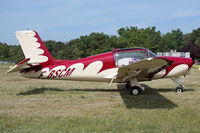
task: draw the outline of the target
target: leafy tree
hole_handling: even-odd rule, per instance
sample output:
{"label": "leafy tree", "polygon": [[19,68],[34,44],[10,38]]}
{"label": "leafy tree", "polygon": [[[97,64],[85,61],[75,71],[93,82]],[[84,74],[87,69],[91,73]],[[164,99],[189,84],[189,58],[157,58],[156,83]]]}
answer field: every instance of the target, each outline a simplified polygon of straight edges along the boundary
{"label": "leafy tree", "polygon": [[64,43],[59,41],[59,42],[54,41],[50,40],[46,41],[44,41],[44,43],[49,51],[56,60],[59,52],[60,51],[65,47],[65,44]]}
{"label": "leafy tree", "polygon": [[186,44],[190,44],[188,43],[192,42],[191,37],[191,33],[187,33],[183,35],[184,45]]}
{"label": "leafy tree", "polygon": [[172,30],[171,34],[170,32],[169,32],[164,35],[162,39],[162,49],[165,51],[170,51],[172,49],[180,50],[183,45],[184,45],[183,34],[181,30],[179,29],[175,30]]}
{"label": "leafy tree", "polygon": [[23,60],[24,59],[25,59],[23,52],[20,46],[18,45],[19,46],[14,45],[10,45],[9,48],[9,56],[8,60],[13,61],[15,61],[17,63]]}
{"label": "leafy tree", "polygon": [[[59,41],[48,40],[44,42],[50,52],[55,59],[76,59],[85,57],[90,56],[101,53],[117,48],[138,47],[144,47],[154,52],[167,51],[174,49],[184,51],[191,51],[191,58],[200,58],[198,54],[200,51],[198,47],[200,44],[200,28],[196,29],[191,33],[183,34],[180,29],[174,30],[165,34],[163,34],[154,27],[141,28],[135,27],[123,27],[118,30],[118,36],[110,36],[106,34],[102,33],[92,33],[88,35],[82,36],[64,43]],[[21,48],[19,45],[15,46],[11,45],[7,45],[6,43],[0,43],[0,60],[10,60],[18,62],[24,59],[24,56]]]}
{"label": "leafy tree", "polygon": [[194,32],[186,34],[184,36],[184,40],[185,44],[181,50],[181,51],[185,52],[189,51],[187,52],[191,52],[190,53],[191,58],[196,59],[199,61],[200,61],[200,28],[197,29],[192,31]]}
{"label": "leafy tree", "polygon": [[148,49],[150,49],[154,51],[159,51],[159,47],[161,44],[161,40],[162,40],[160,31],[156,31],[156,27],[149,27],[145,29],[139,29],[136,27],[127,27],[125,28],[121,28],[118,30],[119,38],[119,42],[122,48],[123,47],[144,47]]}
{"label": "leafy tree", "polygon": [[8,59],[9,55],[9,48],[7,44],[5,43],[0,43],[0,60],[3,60],[4,61]]}
{"label": "leafy tree", "polygon": [[194,29],[191,35],[191,39],[194,44],[200,45],[200,28],[199,28],[195,30]]}
{"label": "leafy tree", "polygon": [[183,52],[190,52],[190,56],[193,60],[196,59],[199,61],[200,61],[200,46],[195,44],[192,42],[188,43],[190,44],[184,45],[184,47],[180,50]]}

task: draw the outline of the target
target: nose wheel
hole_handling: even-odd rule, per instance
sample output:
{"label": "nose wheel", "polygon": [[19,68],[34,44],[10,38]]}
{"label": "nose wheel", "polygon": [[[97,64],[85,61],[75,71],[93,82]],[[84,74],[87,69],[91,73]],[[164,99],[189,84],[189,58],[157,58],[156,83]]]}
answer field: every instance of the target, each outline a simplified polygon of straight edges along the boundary
{"label": "nose wheel", "polygon": [[184,87],[183,86],[179,86],[175,88],[175,91],[178,93],[182,93],[184,90],[183,91]]}
{"label": "nose wheel", "polygon": [[172,80],[176,83],[180,85],[181,86],[176,87],[175,90],[177,93],[182,93],[184,89],[184,84],[183,80],[179,77],[177,78],[172,78]]}

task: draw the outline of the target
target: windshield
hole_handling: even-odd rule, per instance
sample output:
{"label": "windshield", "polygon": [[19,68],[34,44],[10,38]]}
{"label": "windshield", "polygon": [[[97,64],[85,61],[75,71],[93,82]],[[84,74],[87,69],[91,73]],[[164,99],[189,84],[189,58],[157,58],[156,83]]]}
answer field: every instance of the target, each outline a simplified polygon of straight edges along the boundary
{"label": "windshield", "polygon": [[149,54],[149,57],[158,57],[156,54],[148,50]]}
{"label": "windshield", "polygon": [[154,53],[148,50],[135,50],[131,51],[121,51],[117,52],[114,54],[115,60],[116,65],[119,66],[123,66],[128,65],[133,63],[144,59],[149,58],[157,57],[158,56]]}
{"label": "windshield", "polygon": [[128,51],[122,52],[124,51],[117,52],[115,53],[115,57],[116,65],[119,66],[129,65],[130,64],[146,58],[148,57],[148,52],[143,50],[136,50],[134,51]]}

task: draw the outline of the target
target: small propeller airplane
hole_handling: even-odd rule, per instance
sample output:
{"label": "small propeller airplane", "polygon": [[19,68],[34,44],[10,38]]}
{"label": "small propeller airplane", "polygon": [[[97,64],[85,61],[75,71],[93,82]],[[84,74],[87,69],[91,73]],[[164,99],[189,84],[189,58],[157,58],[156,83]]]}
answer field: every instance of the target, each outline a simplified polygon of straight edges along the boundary
{"label": "small propeller airplane", "polygon": [[126,87],[129,88],[129,93],[132,95],[136,95],[141,94],[144,89],[146,89],[139,84],[140,81],[149,81],[162,78],[170,78],[176,83],[180,85],[174,90],[179,93],[183,92],[184,87],[184,83],[181,77],[187,75],[194,62],[191,58],[175,57],[159,57],[155,54],[149,50],[140,47],[134,48],[125,48],[115,49],[109,52],[104,53],[80,59],[74,60],[56,60],[53,58],[36,31],[28,30],[24,31],[17,31],[16,36],[20,44],[26,59],[25,59],[17,64],[6,73],[19,72],[20,75],[27,78],[46,79],[68,80],[83,81],[110,82],[110,84],[115,83],[126,83]]}

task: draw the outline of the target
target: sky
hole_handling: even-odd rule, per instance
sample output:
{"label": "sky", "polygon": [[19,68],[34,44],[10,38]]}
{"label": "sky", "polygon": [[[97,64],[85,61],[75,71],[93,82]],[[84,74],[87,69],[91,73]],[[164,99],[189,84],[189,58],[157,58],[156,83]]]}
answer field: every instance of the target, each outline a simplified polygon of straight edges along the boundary
{"label": "sky", "polygon": [[28,29],[37,31],[42,39],[43,40],[53,40],[66,42],[84,35],[88,35],[93,32],[102,32],[111,35],[117,35],[117,30],[122,27],[131,26],[135,26],[142,28],[156,26],[156,29],[160,31],[164,34],[173,30],[180,28],[183,33],[193,32],[191,31],[200,27],[200,0],[47,0],[0,0],[0,42],[6,43],[10,45],[19,45],[18,41],[15,36],[15,32],[21,30],[26,30]]}

